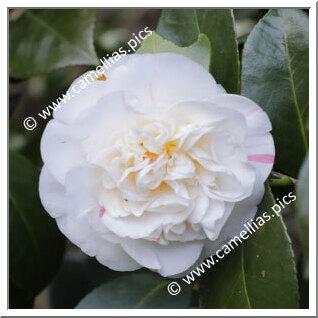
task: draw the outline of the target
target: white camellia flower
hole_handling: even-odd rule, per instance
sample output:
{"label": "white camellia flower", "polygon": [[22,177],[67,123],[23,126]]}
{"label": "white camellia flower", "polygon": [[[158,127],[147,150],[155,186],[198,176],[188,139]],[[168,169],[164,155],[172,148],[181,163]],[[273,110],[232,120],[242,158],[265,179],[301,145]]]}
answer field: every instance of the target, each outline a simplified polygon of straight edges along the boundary
{"label": "white camellia flower", "polygon": [[[198,261],[213,254],[226,241],[244,229],[243,224],[253,218],[264,193],[264,182],[271,171],[274,159],[274,144],[270,133],[271,124],[265,112],[251,100],[241,96],[228,94],[202,66],[185,57],[170,53],[157,54],[131,55],[124,57],[105,73],[106,81],[95,81],[60,108],[46,127],[41,142],[41,151],[44,164],[40,178],[40,197],[45,208],[51,216],[55,218],[60,229],[70,240],[90,256],[95,256],[99,262],[114,270],[128,271],[146,267],[167,277],[185,272]],[[71,84],[78,85],[84,75]]]}

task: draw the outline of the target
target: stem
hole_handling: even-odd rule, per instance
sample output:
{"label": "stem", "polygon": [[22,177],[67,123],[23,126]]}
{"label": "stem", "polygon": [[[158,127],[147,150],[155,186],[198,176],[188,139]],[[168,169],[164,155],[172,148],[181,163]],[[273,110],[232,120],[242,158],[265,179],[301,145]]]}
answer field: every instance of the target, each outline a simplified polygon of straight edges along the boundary
{"label": "stem", "polygon": [[297,180],[296,179],[282,173],[274,171],[272,171],[270,175],[271,178],[269,180],[270,185],[273,186],[280,186],[278,187],[287,186],[291,186],[296,184],[297,182]]}
{"label": "stem", "polygon": [[293,180],[291,178],[287,177],[286,178],[278,179],[269,179],[269,183],[271,187],[286,187],[293,186],[294,184]]}

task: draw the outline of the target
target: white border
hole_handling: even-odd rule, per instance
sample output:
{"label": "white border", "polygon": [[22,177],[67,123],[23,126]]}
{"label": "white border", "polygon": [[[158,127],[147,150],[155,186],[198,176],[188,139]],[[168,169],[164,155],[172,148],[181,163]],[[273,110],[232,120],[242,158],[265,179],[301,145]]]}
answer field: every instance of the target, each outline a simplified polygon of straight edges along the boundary
{"label": "white border", "polygon": [[314,313],[316,315],[316,260],[316,239],[317,241],[316,232],[316,189],[316,115],[316,88],[316,78],[317,76],[316,71],[317,67],[316,62],[317,57],[316,47],[317,45],[316,40],[317,36],[316,32],[317,24],[316,17],[317,7],[317,3],[313,3],[309,13],[309,81],[310,79],[309,86],[309,141],[309,252],[309,295],[309,308],[315,310]]}
{"label": "white border", "polygon": [[[236,2],[229,0],[224,0],[220,3],[213,2],[206,0],[197,0],[191,3],[183,1],[182,5],[189,7],[237,7],[241,8],[257,6],[262,8],[279,7],[311,7],[309,16],[310,62],[310,115],[309,119],[310,131],[309,147],[310,151],[309,159],[310,173],[309,191],[310,199],[310,237],[309,242],[310,256],[309,261],[310,283],[310,309],[278,309],[265,310],[261,309],[242,309],[238,310],[222,309],[182,309],[178,310],[146,309],[127,310],[123,309],[85,309],[81,310],[69,309],[7,309],[7,263],[2,258],[0,275],[1,279],[0,294],[0,314],[8,316],[56,316],[60,315],[69,316],[106,316],[110,315],[117,316],[123,315],[140,316],[163,316],[167,315],[178,316],[223,316],[227,315],[244,316],[258,315],[279,316],[309,316],[316,315],[316,200],[316,85],[316,5],[315,1],[272,0],[268,1],[245,1]],[[138,1],[130,2],[126,1],[106,2],[102,0],[92,0],[80,3],[74,0],[59,0],[51,1],[31,0],[27,2],[19,0],[11,0],[1,4],[0,30],[3,43],[8,35],[7,16],[7,7],[75,7],[79,5],[89,5],[89,7],[129,7],[155,7],[159,8],[166,7],[178,7],[181,3],[175,0],[147,1]],[[0,235],[1,255],[8,255],[7,244],[8,232],[6,212],[8,208],[7,201],[7,179],[2,177],[1,186],[1,202],[6,202],[6,206],[2,208]],[[7,149],[7,133],[8,129],[6,99],[0,108],[1,116],[4,124],[1,128],[0,141],[3,149]],[[1,96],[7,97],[8,84],[7,79],[8,69],[7,60],[8,49],[1,51],[1,62],[6,75],[1,77]],[[8,177],[7,164],[7,159],[3,154],[1,158],[2,175]]]}

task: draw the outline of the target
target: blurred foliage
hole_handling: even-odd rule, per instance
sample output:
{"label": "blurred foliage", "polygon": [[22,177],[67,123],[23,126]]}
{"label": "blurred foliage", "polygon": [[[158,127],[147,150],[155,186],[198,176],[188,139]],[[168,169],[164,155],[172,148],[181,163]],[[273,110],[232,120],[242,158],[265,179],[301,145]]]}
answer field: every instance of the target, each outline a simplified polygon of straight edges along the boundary
{"label": "blurred foliage", "polygon": [[10,177],[9,184],[9,242],[10,246],[9,253],[9,275],[11,287],[10,291],[11,295],[11,302],[17,306],[28,303],[45,287],[50,283],[56,272],[60,264],[64,250],[65,239],[61,232],[57,228],[55,220],[50,217],[44,210],[40,202],[38,190],[39,171],[27,160],[22,156],[10,150],[9,162],[10,160],[9,173]]}
{"label": "blurred foliage", "polygon": [[17,18],[11,12],[10,19],[9,55],[10,53],[9,68],[10,76],[16,78],[28,78],[40,74],[50,72],[63,67],[71,65],[96,65],[98,62],[95,52],[93,42],[93,33],[96,10],[68,9],[28,9],[23,11]]}
{"label": "blurred foliage", "polygon": [[85,254],[78,250],[78,248],[69,244],[68,248],[68,252],[65,256],[63,263],[56,276],[50,285],[49,290],[49,295],[51,308],[61,309],[74,308],[84,296],[103,283],[124,274],[121,272],[113,271],[102,265],[94,258],[89,257]]}

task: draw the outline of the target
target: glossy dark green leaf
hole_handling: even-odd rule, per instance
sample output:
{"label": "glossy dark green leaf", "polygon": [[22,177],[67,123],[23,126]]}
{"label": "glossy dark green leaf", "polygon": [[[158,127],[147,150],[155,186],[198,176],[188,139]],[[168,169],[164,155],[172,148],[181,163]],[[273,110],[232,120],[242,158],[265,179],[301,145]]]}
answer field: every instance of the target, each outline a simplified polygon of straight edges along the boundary
{"label": "glossy dark green leaf", "polygon": [[272,218],[267,222],[245,241],[234,249],[207,272],[203,278],[200,291],[200,303],[203,308],[226,308],[230,309],[235,308],[265,308],[269,309],[282,308],[298,308],[299,304],[298,285],[293,253],[290,239],[287,233],[286,228],[281,217],[274,214],[270,208],[274,205],[274,201],[268,185],[267,186],[265,196],[259,207],[257,217],[261,217],[265,211]]}
{"label": "glossy dark green leaf", "polygon": [[302,165],[299,176],[298,183],[296,189],[297,200],[296,201],[296,211],[299,225],[301,244],[302,244],[303,266],[303,275],[305,279],[309,278],[309,233],[309,160],[308,155]]}
{"label": "glossy dark green leaf", "polygon": [[180,46],[188,46],[197,40],[199,34],[202,33],[206,34],[211,43],[212,50],[211,65],[211,73],[214,77],[216,81],[224,87],[228,93],[239,93],[240,89],[240,71],[238,50],[234,26],[233,12],[229,9],[213,9],[209,10],[205,9],[166,9],[162,11],[157,30],[159,34],[168,40]]}
{"label": "glossy dark green leaf", "polygon": [[50,282],[57,271],[64,251],[64,238],[58,229],[55,220],[50,217],[44,210],[40,202],[38,192],[38,186],[39,172],[30,162],[20,155],[10,150],[9,177],[9,271],[10,281],[19,289],[26,292],[30,295],[35,295],[39,292]]}
{"label": "glossy dark green leaf", "polygon": [[272,122],[273,132],[276,148],[276,158],[275,163],[278,168],[289,175],[296,176],[308,150],[308,96],[309,90],[308,85],[309,81],[308,72],[308,17],[303,11],[294,9],[275,9],[268,12],[265,16],[255,27],[248,38],[244,49],[242,63],[242,95],[249,97],[261,106],[268,114]]}
{"label": "glossy dark green leaf", "polygon": [[191,292],[189,286],[183,286],[181,292],[177,295],[171,295],[168,293],[167,286],[172,281],[155,274],[149,273],[136,273],[117,278],[102,285],[89,294],[75,307],[80,309],[101,308],[115,308],[119,309],[130,308],[146,308],[150,309],[163,308],[187,308],[190,303]]}
{"label": "glossy dark green leaf", "polygon": [[67,253],[57,274],[49,287],[49,296],[51,309],[71,309],[75,307],[84,296],[103,283],[121,275],[125,275],[125,273],[117,271],[114,271],[99,263],[95,258],[89,257],[78,249],[74,250],[76,251],[71,250]]}
{"label": "glossy dark green leaf", "polygon": [[179,54],[187,57],[195,61],[200,64],[208,70],[209,70],[211,50],[211,46],[209,40],[205,34],[200,34],[196,42],[191,45],[187,47],[179,47],[173,43],[163,38],[157,34],[153,31],[151,36],[147,37],[142,43],[141,47],[138,49],[137,53],[141,54],[146,53],[158,53],[167,52]]}
{"label": "glossy dark green leaf", "polygon": [[93,33],[95,17],[95,10],[70,9],[37,9],[35,10],[26,10],[20,18],[15,21],[10,21],[9,28],[9,60],[10,76],[17,78],[27,78],[35,75],[52,71],[64,67],[72,65],[96,65],[98,62],[93,44]]}

